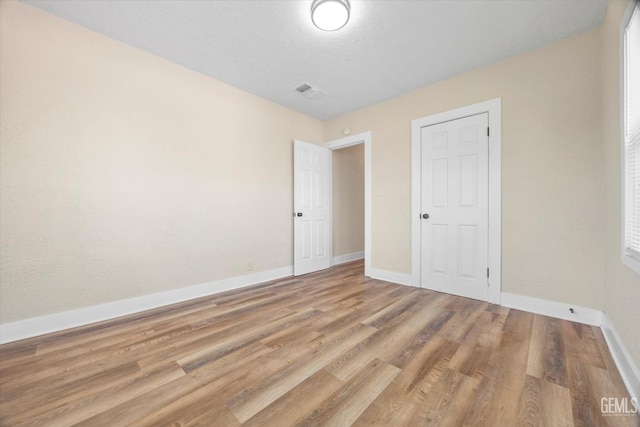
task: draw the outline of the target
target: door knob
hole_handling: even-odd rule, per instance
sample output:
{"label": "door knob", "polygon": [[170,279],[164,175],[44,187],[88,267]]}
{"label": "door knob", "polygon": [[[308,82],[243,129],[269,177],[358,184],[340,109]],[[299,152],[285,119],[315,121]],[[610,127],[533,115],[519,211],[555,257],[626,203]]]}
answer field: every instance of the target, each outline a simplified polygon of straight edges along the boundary
{"label": "door knob", "polygon": [[422,218],[424,219],[428,219],[429,218],[429,214],[425,213],[426,214],[422,214]]}
{"label": "door knob", "polygon": [[295,214],[297,217],[302,217],[303,215],[303,213],[299,212]]}

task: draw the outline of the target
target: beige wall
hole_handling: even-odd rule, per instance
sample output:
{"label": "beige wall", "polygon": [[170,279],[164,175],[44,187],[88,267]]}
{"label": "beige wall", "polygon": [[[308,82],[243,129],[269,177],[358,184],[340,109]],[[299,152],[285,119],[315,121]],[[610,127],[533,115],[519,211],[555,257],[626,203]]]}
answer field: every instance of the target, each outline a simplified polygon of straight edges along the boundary
{"label": "beige wall", "polygon": [[8,322],[226,278],[257,271],[292,265],[292,139],[297,138],[317,143],[323,143],[323,123],[72,24],[20,3],[0,0],[0,169],[1,173],[0,204],[0,323]]}
{"label": "beige wall", "polygon": [[333,151],[333,257],[364,251],[364,144],[357,145]]}
{"label": "beige wall", "polygon": [[638,366],[640,366],[640,334],[637,329],[640,324],[640,277],[621,262],[621,161],[620,120],[620,32],[621,22],[628,2],[624,0],[611,0],[609,5],[602,29],[602,53],[603,57],[602,88],[602,137],[605,172],[605,229],[606,233],[605,250],[604,304],[604,310],[623,340],[625,346]]}
{"label": "beige wall", "polygon": [[372,175],[373,197],[372,218],[373,268],[410,274],[410,126],[413,119],[498,97],[502,97],[502,121],[503,291],[600,309],[603,296],[603,190],[600,133],[600,37],[597,29],[582,34],[337,118],[326,123],[325,133],[328,139],[339,137],[341,129],[348,127],[355,133],[372,130]]}
{"label": "beige wall", "polygon": [[[501,96],[503,103],[503,291],[606,310],[635,360],[640,365],[640,339],[633,326],[640,324],[637,308],[640,293],[639,278],[620,262],[619,39],[619,25],[626,1],[612,0],[603,27],[323,123],[13,1],[0,2],[0,323],[9,322],[249,273],[292,264],[292,138],[318,143],[343,136],[341,130],[349,126],[355,133],[372,130],[373,144],[373,268],[410,274],[410,120]],[[335,240],[334,255],[353,252],[357,246]],[[360,230],[364,227],[341,224],[337,213],[335,226]]]}

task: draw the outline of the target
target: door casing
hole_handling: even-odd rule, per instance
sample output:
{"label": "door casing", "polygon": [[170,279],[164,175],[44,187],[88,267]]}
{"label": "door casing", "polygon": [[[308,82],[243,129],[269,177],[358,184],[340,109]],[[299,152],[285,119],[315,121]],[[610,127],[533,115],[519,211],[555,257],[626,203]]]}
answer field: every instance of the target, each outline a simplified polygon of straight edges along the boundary
{"label": "door casing", "polygon": [[372,192],[371,181],[371,160],[372,142],[371,131],[360,133],[329,141],[323,145],[332,151],[360,144],[364,144],[364,162],[365,168],[364,187],[365,211],[364,226],[365,224],[364,237],[365,277],[371,277],[371,203],[372,199],[371,196]]}
{"label": "door casing", "polygon": [[412,286],[421,287],[420,279],[421,275],[420,215],[421,203],[421,128],[436,124],[482,113],[488,113],[490,131],[488,148],[489,166],[489,207],[488,254],[489,277],[488,302],[495,304],[500,304],[501,298],[501,98],[496,98],[491,100],[440,113],[418,119],[412,120],[411,157],[411,242]]}

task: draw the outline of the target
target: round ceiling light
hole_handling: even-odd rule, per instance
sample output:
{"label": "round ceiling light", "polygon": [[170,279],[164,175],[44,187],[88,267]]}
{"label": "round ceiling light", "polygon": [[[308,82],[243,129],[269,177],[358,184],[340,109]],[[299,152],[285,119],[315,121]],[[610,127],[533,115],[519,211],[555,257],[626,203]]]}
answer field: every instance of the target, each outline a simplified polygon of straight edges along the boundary
{"label": "round ceiling light", "polygon": [[348,0],[314,0],[311,6],[311,15],[312,21],[317,28],[324,31],[334,31],[340,29],[348,22],[350,14],[350,6]]}

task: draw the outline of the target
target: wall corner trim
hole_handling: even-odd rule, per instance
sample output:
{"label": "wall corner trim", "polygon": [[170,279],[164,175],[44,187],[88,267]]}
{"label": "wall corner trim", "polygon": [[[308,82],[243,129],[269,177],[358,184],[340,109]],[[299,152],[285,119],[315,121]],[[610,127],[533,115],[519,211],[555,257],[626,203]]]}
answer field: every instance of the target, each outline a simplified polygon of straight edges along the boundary
{"label": "wall corner trim", "polygon": [[370,277],[375,279],[393,283],[408,286],[413,286],[412,281],[412,275],[410,274],[394,272],[376,269],[372,268],[370,271]]}
{"label": "wall corner trim", "polygon": [[293,276],[293,266],[288,266],[270,270],[244,275],[148,295],[91,306],[8,323],[0,324],[0,345],[45,334],[86,325],[185,301],[287,277]]}
{"label": "wall corner trim", "polygon": [[603,313],[602,331],[607,345],[616,365],[626,387],[632,398],[640,399],[640,370],[634,362],[624,345],[619,335],[607,315]]}
{"label": "wall corner trim", "polygon": [[360,251],[362,252],[358,252],[347,254],[335,256],[333,258],[333,266],[346,263],[353,261],[358,260],[365,258],[365,254],[364,251]]}
{"label": "wall corner trim", "polygon": [[[525,296],[507,293],[502,293],[502,306],[552,317],[600,327],[609,350],[626,387],[631,397],[640,399],[640,371],[625,347],[619,335],[605,312],[598,310]],[[573,314],[568,310],[571,308],[575,309]]]}
{"label": "wall corner trim", "polygon": [[[603,312],[599,310],[563,303],[503,292],[501,296],[501,305],[510,308],[516,309],[560,319],[572,321],[598,327],[602,325]],[[569,309],[573,309],[573,314]]]}

